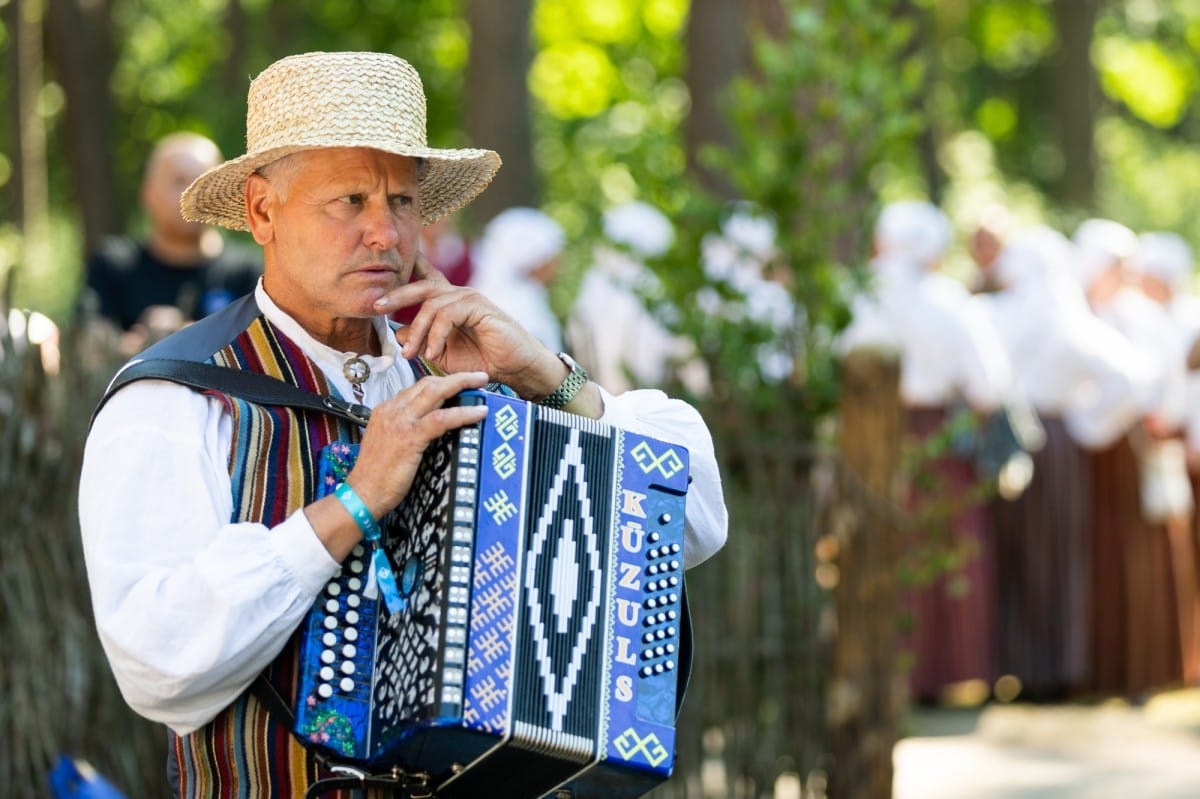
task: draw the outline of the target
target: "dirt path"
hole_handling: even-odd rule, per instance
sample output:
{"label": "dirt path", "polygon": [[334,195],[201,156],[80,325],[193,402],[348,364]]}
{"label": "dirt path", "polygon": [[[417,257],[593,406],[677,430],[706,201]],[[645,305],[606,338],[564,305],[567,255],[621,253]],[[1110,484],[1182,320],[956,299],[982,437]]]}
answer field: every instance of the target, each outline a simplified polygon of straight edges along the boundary
{"label": "dirt path", "polygon": [[908,736],[895,749],[896,780],[892,799],[1200,799],[1200,688],[1161,694],[1138,708],[1119,701],[1087,706],[990,705],[980,710],[921,710],[913,713]]}

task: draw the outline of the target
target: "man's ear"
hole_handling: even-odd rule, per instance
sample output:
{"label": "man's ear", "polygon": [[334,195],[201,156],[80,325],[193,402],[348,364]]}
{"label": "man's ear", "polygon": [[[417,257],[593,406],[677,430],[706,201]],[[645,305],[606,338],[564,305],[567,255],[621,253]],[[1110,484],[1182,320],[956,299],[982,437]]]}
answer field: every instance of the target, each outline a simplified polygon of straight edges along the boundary
{"label": "man's ear", "polygon": [[247,223],[252,236],[259,245],[266,245],[273,238],[273,220],[272,215],[276,194],[266,179],[256,173],[247,178],[244,188],[244,199],[247,215]]}

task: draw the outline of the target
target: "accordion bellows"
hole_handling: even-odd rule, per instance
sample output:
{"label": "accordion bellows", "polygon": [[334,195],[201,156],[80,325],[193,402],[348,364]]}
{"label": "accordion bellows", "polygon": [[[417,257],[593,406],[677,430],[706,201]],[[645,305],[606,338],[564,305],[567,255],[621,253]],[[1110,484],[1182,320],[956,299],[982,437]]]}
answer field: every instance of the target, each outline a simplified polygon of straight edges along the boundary
{"label": "accordion bellows", "polygon": [[[302,629],[300,686],[295,704],[297,735],[350,763],[428,773],[440,797],[487,795],[506,796],[637,797],[666,779],[673,770],[675,723],[681,680],[690,664],[682,554],[689,453],[676,445],[492,392],[468,391],[457,401],[488,404],[489,414],[481,424],[450,433],[428,449],[408,499],[384,520],[384,547],[405,605],[391,614],[373,587],[369,552],[357,548],[315,603]],[[352,466],[356,448],[336,441],[322,455],[322,494],[332,492]]]}

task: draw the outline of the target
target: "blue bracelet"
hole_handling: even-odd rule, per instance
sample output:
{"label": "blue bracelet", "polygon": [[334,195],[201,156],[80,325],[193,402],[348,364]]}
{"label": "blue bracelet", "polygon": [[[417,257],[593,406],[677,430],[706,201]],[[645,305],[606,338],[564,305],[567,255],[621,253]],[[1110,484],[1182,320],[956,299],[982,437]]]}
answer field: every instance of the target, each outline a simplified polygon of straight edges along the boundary
{"label": "blue bracelet", "polygon": [[335,495],[354,519],[367,542],[375,542],[380,540],[382,535],[380,527],[361,498],[348,483],[342,482],[335,490]]}

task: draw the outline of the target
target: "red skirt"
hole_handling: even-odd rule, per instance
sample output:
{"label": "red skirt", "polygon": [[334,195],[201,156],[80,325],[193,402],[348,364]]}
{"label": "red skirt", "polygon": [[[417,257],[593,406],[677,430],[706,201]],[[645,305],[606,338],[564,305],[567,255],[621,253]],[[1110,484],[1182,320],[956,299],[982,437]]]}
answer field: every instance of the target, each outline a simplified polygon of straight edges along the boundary
{"label": "red skirt", "polygon": [[[924,465],[921,474],[913,475],[907,505],[917,521],[908,554],[909,574],[916,576],[906,594],[911,623],[908,647],[913,660],[909,678],[910,692],[917,701],[937,702],[949,686],[971,680],[981,680],[989,689],[997,676],[995,649],[995,592],[993,558],[985,503],[962,500],[980,486],[972,461],[948,453]],[[907,432],[914,442],[924,441],[942,428],[948,415],[941,409],[911,409],[907,415]]]}

